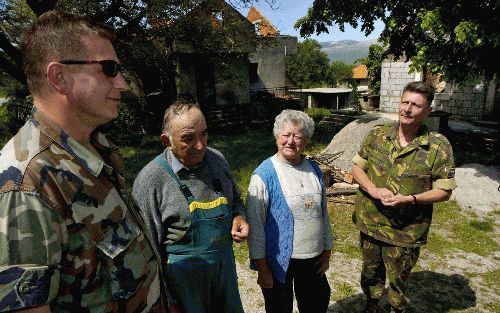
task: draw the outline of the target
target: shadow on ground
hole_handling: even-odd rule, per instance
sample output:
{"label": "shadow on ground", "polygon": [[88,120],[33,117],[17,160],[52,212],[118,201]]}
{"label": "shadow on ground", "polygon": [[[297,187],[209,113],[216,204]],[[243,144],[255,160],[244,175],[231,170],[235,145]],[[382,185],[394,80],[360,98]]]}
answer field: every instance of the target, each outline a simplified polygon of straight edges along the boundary
{"label": "shadow on ground", "polygon": [[[448,312],[451,310],[460,310],[470,308],[476,306],[476,295],[469,285],[469,280],[464,276],[455,274],[449,275],[428,271],[421,271],[410,274],[410,293],[411,305],[408,312],[418,312],[441,313]],[[362,293],[340,300],[330,306],[327,312],[346,313],[362,312],[365,304],[365,297]],[[386,300],[381,300],[379,312],[388,312],[389,308]]]}

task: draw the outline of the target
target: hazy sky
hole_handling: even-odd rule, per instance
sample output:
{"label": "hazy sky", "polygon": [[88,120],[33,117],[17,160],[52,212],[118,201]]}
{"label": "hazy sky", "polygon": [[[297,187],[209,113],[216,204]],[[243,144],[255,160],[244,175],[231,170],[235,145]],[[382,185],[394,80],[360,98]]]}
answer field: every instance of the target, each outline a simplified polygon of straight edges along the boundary
{"label": "hazy sky", "polygon": [[[301,42],[304,38],[301,38],[299,32],[292,27],[298,19],[306,15],[308,9],[312,6],[313,0],[276,0],[275,3],[274,9],[269,6],[264,0],[260,0],[257,4],[253,5],[276,26],[282,35],[290,35],[297,36]],[[309,37],[321,41],[336,41],[349,39],[356,40],[374,39],[378,37],[383,28],[383,23],[379,21],[375,25],[375,30],[367,38],[360,29],[354,29],[348,25],[345,28],[345,32],[341,32],[337,26],[330,27],[328,35],[324,33],[318,36],[313,36]],[[249,8],[244,8],[239,11],[245,16],[247,15]]]}

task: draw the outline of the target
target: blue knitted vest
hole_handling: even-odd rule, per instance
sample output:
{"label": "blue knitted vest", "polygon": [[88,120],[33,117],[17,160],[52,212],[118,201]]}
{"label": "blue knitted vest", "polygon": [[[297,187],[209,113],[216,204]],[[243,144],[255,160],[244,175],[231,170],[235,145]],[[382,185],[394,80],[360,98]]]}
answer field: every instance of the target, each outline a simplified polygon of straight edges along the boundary
{"label": "blue knitted vest", "polygon": [[[286,201],[275,169],[270,157],[260,164],[254,172],[261,178],[265,185],[269,196],[269,205],[264,230],[266,238],[266,258],[275,278],[284,284],[286,274],[293,249],[294,221],[292,212]],[[319,179],[321,187],[323,184],[323,180],[321,171],[318,166],[312,161],[307,158]],[[255,264],[251,261],[251,268],[255,270]]]}

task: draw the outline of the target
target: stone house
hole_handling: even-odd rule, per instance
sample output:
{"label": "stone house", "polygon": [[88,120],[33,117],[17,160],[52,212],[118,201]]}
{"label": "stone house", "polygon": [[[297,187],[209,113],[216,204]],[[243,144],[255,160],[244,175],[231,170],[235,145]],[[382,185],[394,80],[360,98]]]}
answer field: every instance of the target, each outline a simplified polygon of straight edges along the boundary
{"label": "stone house", "polygon": [[222,66],[199,53],[193,45],[183,40],[175,40],[172,46],[171,51],[176,60],[176,70],[175,87],[178,99],[195,99],[204,111],[217,110],[219,106],[245,104],[250,102],[249,66],[248,55],[256,50],[256,38],[253,25],[233,7],[224,1],[210,1],[210,6],[203,3],[191,13],[211,20],[214,28],[219,28],[227,34],[227,41],[231,46],[231,51],[221,53]]}
{"label": "stone house", "polygon": [[353,71],[353,78],[357,83],[358,88],[363,87],[362,89],[368,89],[368,82],[369,84],[368,77],[368,71],[366,65],[362,64],[353,68],[352,73]]}
{"label": "stone house", "polygon": [[281,35],[277,29],[259,10],[252,6],[247,14],[247,18],[254,26],[256,32],[260,39],[255,52],[249,53],[250,71],[250,90],[257,91],[265,90],[278,96],[283,94],[285,89],[291,85],[287,79],[286,74],[286,70],[285,59],[287,55],[296,53],[297,49],[297,37],[293,36]]}

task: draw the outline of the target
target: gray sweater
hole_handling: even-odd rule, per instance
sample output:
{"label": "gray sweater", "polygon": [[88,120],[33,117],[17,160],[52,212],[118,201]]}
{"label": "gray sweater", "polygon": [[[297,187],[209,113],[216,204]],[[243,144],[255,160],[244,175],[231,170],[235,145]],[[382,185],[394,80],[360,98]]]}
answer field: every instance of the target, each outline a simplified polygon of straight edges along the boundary
{"label": "gray sweater", "polygon": [[[182,237],[190,225],[190,214],[187,202],[177,183],[157,161],[151,160],[140,172],[134,182],[133,189],[133,195],[140,209],[157,248],[162,252],[165,244],[171,243]],[[208,147],[202,165],[194,169],[183,168],[176,173],[179,178],[190,190],[196,200],[206,202],[214,200],[219,197],[214,190],[213,179],[220,179],[222,191],[233,211],[233,216],[244,215],[246,210],[241,199],[240,192],[235,183],[227,161],[219,151]],[[165,149],[163,155],[172,168],[173,155],[169,149]]]}

